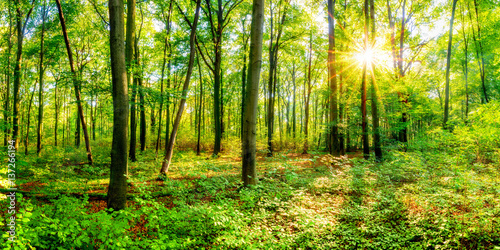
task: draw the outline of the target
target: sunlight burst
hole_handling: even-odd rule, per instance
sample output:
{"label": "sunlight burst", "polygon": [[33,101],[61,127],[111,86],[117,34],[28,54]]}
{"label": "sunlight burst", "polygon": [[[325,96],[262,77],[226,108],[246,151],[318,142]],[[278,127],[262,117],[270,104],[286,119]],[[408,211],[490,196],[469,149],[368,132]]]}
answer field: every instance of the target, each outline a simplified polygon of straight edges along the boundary
{"label": "sunlight burst", "polygon": [[368,48],[367,50],[361,51],[355,55],[356,60],[361,64],[366,63],[370,64],[374,59],[374,53],[372,49]]}

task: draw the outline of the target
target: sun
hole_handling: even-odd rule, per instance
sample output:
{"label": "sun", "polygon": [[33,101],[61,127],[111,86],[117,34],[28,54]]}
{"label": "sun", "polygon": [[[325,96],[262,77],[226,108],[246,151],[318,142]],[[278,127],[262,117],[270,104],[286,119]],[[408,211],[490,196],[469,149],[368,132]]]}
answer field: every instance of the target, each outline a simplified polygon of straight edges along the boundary
{"label": "sun", "polygon": [[365,49],[367,50],[363,50],[358,53],[355,54],[355,59],[361,64],[367,63],[368,64],[372,63],[374,60],[374,51],[370,48]]}

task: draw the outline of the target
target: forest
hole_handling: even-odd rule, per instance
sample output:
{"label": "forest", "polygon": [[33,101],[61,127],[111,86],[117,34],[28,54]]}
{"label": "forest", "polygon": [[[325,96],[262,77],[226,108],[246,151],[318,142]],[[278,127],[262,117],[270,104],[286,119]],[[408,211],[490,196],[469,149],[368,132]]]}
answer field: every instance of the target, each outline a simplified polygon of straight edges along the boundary
{"label": "forest", "polygon": [[0,205],[0,249],[500,249],[500,0],[33,0],[0,0]]}

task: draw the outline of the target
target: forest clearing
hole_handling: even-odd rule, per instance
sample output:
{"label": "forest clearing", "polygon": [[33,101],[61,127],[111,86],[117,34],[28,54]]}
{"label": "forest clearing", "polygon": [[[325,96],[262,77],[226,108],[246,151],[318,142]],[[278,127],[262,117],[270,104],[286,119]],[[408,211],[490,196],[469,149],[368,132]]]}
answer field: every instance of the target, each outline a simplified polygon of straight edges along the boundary
{"label": "forest clearing", "polygon": [[0,0],[0,205],[0,249],[500,249],[500,34],[499,0],[266,0]]}

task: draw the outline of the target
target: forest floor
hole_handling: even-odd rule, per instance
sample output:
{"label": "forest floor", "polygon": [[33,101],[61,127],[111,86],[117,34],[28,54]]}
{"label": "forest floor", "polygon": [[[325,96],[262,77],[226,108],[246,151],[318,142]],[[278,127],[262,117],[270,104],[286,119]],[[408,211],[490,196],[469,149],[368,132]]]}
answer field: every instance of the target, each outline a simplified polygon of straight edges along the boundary
{"label": "forest floor", "polygon": [[[384,163],[363,160],[359,151],[336,158],[321,152],[306,154],[278,152],[272,157],[265,157],[263,151],[258,154],[259,185],[244,189],[240,183],[241,161],[237,154],[225,153],[214,159],[207,153],[197,157],[193,151],[176,152],[167,178],[158,180],[161,159],[155,159],[154,153],[139,155],[137,162],[130,162],[129,197],[127,209],[111,216],[106,210],[106,196],[109,177],[109,157],[103,148],[95,147],[96,163],[92,166],[83,164],[85,155],[81,150],[52,151],[51,157],[32,158],[22,157],[18,162],[18,186],[24,198],[18,200],[17,214],[18,218],[18,244],[21,248],[52,249],[59,247],[63,249],[236,249],[423,249],[433,248],[456,249],[498,249],[500,244],[500,167],[498,163],[460,160],[457,156],[425,151],[402,152],[395,150],[387,152]],[[9,215],[6,209],[1,209],[0,214],[5,223]]]}

